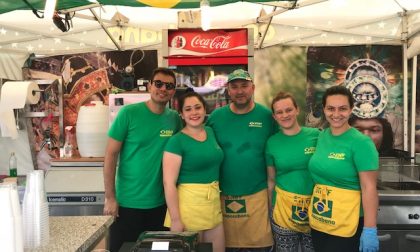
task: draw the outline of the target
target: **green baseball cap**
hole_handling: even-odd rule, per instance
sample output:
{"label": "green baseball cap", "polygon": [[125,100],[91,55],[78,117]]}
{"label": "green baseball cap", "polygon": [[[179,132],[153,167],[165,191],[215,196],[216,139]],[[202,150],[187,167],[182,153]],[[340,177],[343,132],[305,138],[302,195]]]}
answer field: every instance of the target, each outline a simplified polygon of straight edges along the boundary
{"label": "green baseball cap", "polygon": [[238,70],[235,70],[231,73],[228,75],[228,79],[227,81],[228,83],[234,80],[238,80],[239,79],[243,80],[252,81],[252,79],[249,73],[245,70],[241,69],[236,69]]}

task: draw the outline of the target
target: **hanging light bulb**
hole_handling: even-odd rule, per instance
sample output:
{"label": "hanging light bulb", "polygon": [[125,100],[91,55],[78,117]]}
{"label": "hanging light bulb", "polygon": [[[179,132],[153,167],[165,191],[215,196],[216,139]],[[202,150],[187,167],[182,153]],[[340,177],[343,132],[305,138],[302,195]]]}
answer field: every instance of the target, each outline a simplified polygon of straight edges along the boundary
{"label": "hanging light bulb", "polygon": [[46,2],[44,12],[44,18],[47,19],[52,19],[54,12],[55,12],[56,0],[46,0]]}
{"label": "hanging light bulb", "polygon": [[201,16],[201,26],[204,31],[206,31],[210,29],[211,18],[210,13],[210,5],[208,0],[201,0],[200,4]]}

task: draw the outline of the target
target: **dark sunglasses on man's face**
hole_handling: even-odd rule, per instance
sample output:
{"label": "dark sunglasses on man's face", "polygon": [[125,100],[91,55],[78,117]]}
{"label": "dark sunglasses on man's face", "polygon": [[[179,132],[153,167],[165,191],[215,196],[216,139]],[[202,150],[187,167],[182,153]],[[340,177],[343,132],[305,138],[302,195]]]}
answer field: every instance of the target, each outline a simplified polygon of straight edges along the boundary
{"label": "dark sunglasses on man's face", "polygon": [[176,85],[174,83],[168,82],[164,82],[160,80],[154,80],[153,83],[156,87],[157,88],[161,88],[164,84],[166,89],[167,90],[171,90],[175,89]]}

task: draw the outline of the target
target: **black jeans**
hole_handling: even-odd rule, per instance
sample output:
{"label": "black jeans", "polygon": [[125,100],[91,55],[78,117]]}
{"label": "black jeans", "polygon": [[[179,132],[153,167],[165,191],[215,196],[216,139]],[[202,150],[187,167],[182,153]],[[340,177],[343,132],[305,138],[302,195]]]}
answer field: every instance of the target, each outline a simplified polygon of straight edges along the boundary
{"label": "black jeans", "polygon": [[124,242],[135,242],[138,238],[141,233],[145,231],[164,231],[168,230],[163,224],[166,212],[166,204],[158,207],[150,209],[135,209],[131,208],[119,207],[119,217],[116,218],[115,222],[111,225],[110,230],[110,251],[113,252],[118,252],[118,251]]}
{"label": "black jeans", "polygon": [[272,252],[274,251],[274,247],[272,246],[268,247],[256,248],[226,248],[225,252]]}
{"label": "black jeans", "polygon": [[312,229],[311,230],[312,241],[316,252],[359,252],[360,237],[363,229],[364,221],[363,216],[359,221],[358,227],[356,233],[351,237],[342,237],[331,235]]}

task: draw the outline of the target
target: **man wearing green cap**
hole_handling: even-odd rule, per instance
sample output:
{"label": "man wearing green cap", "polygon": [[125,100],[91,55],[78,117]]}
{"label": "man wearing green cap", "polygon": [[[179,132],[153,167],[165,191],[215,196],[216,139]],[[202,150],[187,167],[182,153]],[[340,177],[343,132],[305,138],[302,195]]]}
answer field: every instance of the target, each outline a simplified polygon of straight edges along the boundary
{"label": "man wearing green cap", "polygon": [[227,88],[231,103],[212,112],[207,123],[212,127],[219,143],[225,154],[224,160],[221,168],[220,183],[226,242],[227,251],[271,251],[273,243],[269,218],[267,184],[267,173],[265,161],[264,150],[267,139],[278,130],[275,122],[269,109],[253,101],[253,96],[255,87],[251,77],[247,71],[239,69],[229,74]]}

